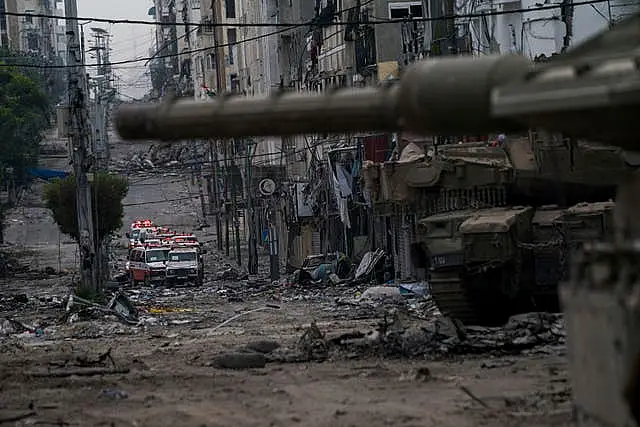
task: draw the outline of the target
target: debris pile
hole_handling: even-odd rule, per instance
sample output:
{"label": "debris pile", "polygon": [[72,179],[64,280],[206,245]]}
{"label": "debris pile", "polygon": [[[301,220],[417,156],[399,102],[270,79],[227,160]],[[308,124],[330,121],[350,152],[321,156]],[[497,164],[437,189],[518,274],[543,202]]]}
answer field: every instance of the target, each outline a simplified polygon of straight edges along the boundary
{"label": "debris pile", "polygon": [[513,316],[504,327],[487,327],[465,326],[455,319],[439,315],[427,322],[417,321],[401,310],[388,313],[375,330],[330,334],[322,332],[314,322],[305,330],[297,344],[291,347],[281,349],[272,356],[273,360],[284,362],[319,361],[336,358],[391,357],[439,357],[458,354],[483,353],[497,353],[501,354],[520,353],[533,350],[539,351],[556,352],[564,351],[565,338],[564,321],[561,314],[539,313],[531,313]]}
{"label": "debris pile", "polygon": [[26,273],[29,269],[28,265],[24,265],[19,262],[15,255],[4,252],[0,252],[0,277],[7,277],[22,273]]}
{"label": "debris pile", "polygon": [[171,168],[181,169],[190,163],[196,164],[200,164],[203,158],[207,158],[203,147],[195,146],[182,143],[180,144],[153,144],[145,151],[140,152],[126,159],[115,160],[111,166],[112,170],[120,172],[128,172],[135,171],[152,170],[160,167],[164,169]]}

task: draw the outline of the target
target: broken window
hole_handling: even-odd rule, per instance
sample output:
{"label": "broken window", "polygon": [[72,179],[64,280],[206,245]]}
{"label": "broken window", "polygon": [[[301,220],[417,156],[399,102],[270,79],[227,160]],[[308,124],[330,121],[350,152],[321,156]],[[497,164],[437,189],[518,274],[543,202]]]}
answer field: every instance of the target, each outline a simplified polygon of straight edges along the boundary
{"label": "broken window", "polygon": [[423,4],[420,2],[404,2],[400,3],[389,3],[389,18],[392,19],[417,18],[424,18]]}
{"label": "broken window", "polygon": [[236,30],[235,28],[231,28],[227,30],[227,31],[228,53],[228,61],[229,65],[233,65],[234,63],[234,53],[235,45],[237,42],[237,35]]}
{"label": "broken window", "polygon": [[236,15],[235,0],[225,0],[225,6],[226,18],[231,19],[236,18]]}

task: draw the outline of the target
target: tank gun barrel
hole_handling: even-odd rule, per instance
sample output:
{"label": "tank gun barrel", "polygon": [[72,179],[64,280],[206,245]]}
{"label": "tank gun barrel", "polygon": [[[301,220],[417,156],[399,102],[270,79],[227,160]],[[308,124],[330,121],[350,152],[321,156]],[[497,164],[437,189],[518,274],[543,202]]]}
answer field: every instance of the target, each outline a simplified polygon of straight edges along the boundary
{"label": "tank gun barrel", "polygon": [[640,55],[640,15],[635,15],[579,46],[569,53],[542,64],[535,64],[519,55],[472,57],[453,57],[421,61],[408,68],[400,81],[388,87],[340,90],[324,94],[303,94],[285,93],[261,98],[245,97],[223,97],[207,102],[177,100],[155,104],[129,104],[121,106],[115,118],[116,126],[122,138],[131,140],[142,139],[175,140],[193,138],[220,137],[280,136],[310,133],[340,133],[364,131],[394,131],[403,130],[432,135],[461,135],[484,134],[496,131],[507,132],[536,128],[634,149],[640,130]]}
{"label": "tank gun barrel", "polygon": [[368,131],[392,131],[403,129],[449,134],[518,128],[522,126],[507,118],[493,119],[489,114],[490,93],[495,85],[524,76],[530,68],[530,62],[521,56],[495,56],[491,57],[448,59],[421,62],[409,69],[401,81],[388,87],[361,89],[345,89],[323,94],[305,94],[283,93],[266,97],[227,97],[207,102],[177,100],[154,104],[130,104],[121,106],[116,117],[116,125],[121,136],[126,139],[153,139],[168,140],[211,137],[237,137]]}
{"label": "tank gun barrel", "polygon": [[289,135],[303,133],[326,132],[343,132],[367,129],[372,126],[387,130],[394,130],[396,118],[388,107],[393,103],[396,91],[392,87],[389,91],[367,90],[355,92],[340,91],[329,95],[315,95],[283,94],[267,97],[236,97],[232,96],[206,102],[188,101],[178,99],[163,103],[143,105],[126,105],[121,108],[117,117],[118,130],[125,139],[156,139],[167,140],[206,137],[233,137],[271,135]]}

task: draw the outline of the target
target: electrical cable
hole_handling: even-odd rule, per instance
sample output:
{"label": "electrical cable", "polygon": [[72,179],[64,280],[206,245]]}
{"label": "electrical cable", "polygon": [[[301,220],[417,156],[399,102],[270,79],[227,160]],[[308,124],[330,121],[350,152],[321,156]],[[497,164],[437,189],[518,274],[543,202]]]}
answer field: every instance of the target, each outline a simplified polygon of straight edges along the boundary
{"label": "electrical cable", "polygon": [[[0,15],[20,17],[44,18],[65,20],[84,21],[113,24],[122,24],[164,26],[192,26],[213,28],[214,27],[280,27],[293,28],[303,25],[314,25],[314,20],[304,24],[288,23],[238,23],[232,24],[228,23],[176,22],[163,23],[155,21],[101,18],[97,17],[64,17],[48,14],[37,14],[9,12],[3,11]],[[466,14],[434,17],[412,18],[413,21],[424,22],[428,22],[457,19],[472,18],[486,16],[494,16],[517,13],[536,12],[567,7],[563,4],[552,4],[550,5],[543,5],[533,8],[525,8],[497,11],[491,11],[473,14]],[[584,0],[571,3],[571,6],[589,5],[608,2],[610,0]],[[407,19],[382,19],[371,23],[377,24],[392,23],[401,23]],[[354,25],[359,24],[361,22],[343,21],[334,23],[331,25]],[[349,10],[354,9],[359,6],[356,6],[336,12],[336,14],[343,13]]]}
{"label": "electrical cable", "polygon": [[177,201],[181,201],[197,199],[201,196],[198,195],[193,195],[191,196],[172,199],[159,200],[143,202],[131,203],[123,203],[122,205],[123,207],[132,206],[139,206],[164,203]]}
{"label": "electrical cable", "polygon": [[[234,46],[252,41],[261,39],[272,35],[276,35],[290,30],[290,28],[280,29],[269,33],[240,40],[233,43],[225,43],[214,46],[200,48],[191,50],[187,50],[176,54],[167,54],[128,60],[118,61],[100,64],[84,64],[83,67],[114,66],[153,60],[154,59],[161,59],[177,57],[197,53],[205,52],[216,49],[230,46]],[[34,68],[39,69],[63,69],[76,67],[72,65],[48,65],[26,64],[12,64],[0,63],[0,67]],[[308,24],[299,24],[299,26],[305,26]],[[0,60],[10,59],[8,58],[0,58]]]}
{"label": "electrical cable", "polygon": [[[291,24],[287,24],[285,28],[268,33],[244,39],[231,43],[225,43],[214,46],[188,50],[174,54],[168,54],[100,64],[85,64],[83,67],[114,66],[142,62],[147,62],[153,59],[161,59],[170,58],[204,52],[215,49],[237,45],[279,34],[290,30],[297,27],[302,27],[314,24],[312,23]],[[517,13],[537,12],[542,10],[557,9],[566,6],[561,4],[556,4],[530,8],[501,11],[493,11],[480,13],[428,18],[412,18],[412,21],[419,22],[430,22],[446,20],[493,16]],[[75,67],[71,65],[48,65],[26,64],[12,64],[0,63],[0,67],[34,68],[37,69],[63,69]],[[405,22],[406,18],[389,20],[369,21],[366,25],[379,25]],[[588,5],[601,3],[609,0],[587,0],[585,1],[572,3],[572,6]],[[345,21],[332,23],[331,25],[348,25],[363,24],[360,22],[348,22]],[[268,24],[272,26],[282,26],[286,24]],[[11,59],[9,58],[0,58],[0,60]],[[88,18],[78,18],[84,20]],[[111,22],[111,20],[106,20],[106,22]],[[258,26],[258,24],[252,24],[251,25]]]}
{"label": "electrical cable", "polygon": [[144,66],[146,67],[149,61],[158,57],[160,52],[164,49],[170,46],[171,44],[176,43],[180,40],[186,37],[189,38],[187,37],[199,28],[195,27],[190,30],[184,34],[172,40],[165,42],[161,47],[157,48],[155,53],[150,57],[150,59],[145,62]]}
{"label": "electrical cable", "polygon": [[[237,23],[233,24],[229,23],[195,22],[184,21],[178,22],[161,22],[144,20],[115,19],[95,17],[68,17],[49,14],[45,14],[25,13],[2,11],[0,16],[29,17],[34,18],[54,19],[68,21],[86,21],[99,23],[116,24],[144,25],[157,26],[191,26],[212,28],[217,27],[288,27],[294,28],[303,25],[312,25],[317,21],[314,19],[304,24],[294,23]],[[358,5],[335,11],[336,15],[358,8]],[[599,0],[600,3],[609,0]],[[374,0],[369,0],[368,3]]]}
{"label": "electrical cable", "polygon": [[[249,158],[253,159],[278,155],[283,154],[283,150],[264,153],[237,155],[229,159],[233,161],[238,160],[245,160]],[[311,144],[307,143],[305,147],[288,152],[284,152],[285,157],[289,157],[299,153],[310,151],[314,148],[321,146],[327,143],[323,138]],[[208,166],[216,162],[207,160],[205,161],[198,161],[192,162],[184,161],[181,163],[180,170],[186,171],[194,167]],[[253,163],[253,166],[263,166],[272,163],[270,159],[260,161]],[[157,176],[153,176],[151,177],[143,178],[137,181],[131,182],[130,185],[144,181],[157,178]]]}
{"label": "electrical cable", "polygon": [[[274,35],[289,31],[296,28],[311,26],[315,23],[313,19],[304,23],[294,24],[286,24],[285,28],[278,30],[269,33],[247,38],[230,43],[225,43],[213,46],[184,51],[174,54],[159,55],[155,54],[150,57],[139,58],[131,60],[117,61],[100,64],[84,64],[84,67],[113,66],[140,62],[144,61],[147,62],[154,59],[161,59],[177,57],[182,55],[186,55],[203,52],[224,47],[235,46],[252,41],[259,40]],[[69,65],[47,65],[25,64],[10,64],[0,63],[0,67],[13,67],[26,68],[49,69],[62,69],[74,67]],[[339,10],[335,12],[334,16],[356,8],[357,6]],[[179,25],[210,26],[209,24],[185,23]],[[95,22],[103,22],[114,23],[110,20],[104,20],[101,18],[95,18],[100,20]],[[273,27],[282,26],[282,24],[270,24],[258,26],[269,26]],[[73,18],[73,20],[86,20],[82,18]],[[160,23],[154,22],[154,25],[165,25]],[[367,4],[374,0],[369,0],[364,4]],[[51,18],[54,16],[43,16],[46,18]],[[592,1],[606,1],[604,0],[589,0]],[[0,58],[1,61],[9,58]],[[251,25],[240,25],[241,26],[253,26]],[[63,18],[55,17],[58,20]],[[31,14],[21,14],[25,16]],[[150,21],[140,21],[143,22],[152,22]],[[37,17],[34,13],[33,17]],[[239,26],[233,25],[235,27]]]}

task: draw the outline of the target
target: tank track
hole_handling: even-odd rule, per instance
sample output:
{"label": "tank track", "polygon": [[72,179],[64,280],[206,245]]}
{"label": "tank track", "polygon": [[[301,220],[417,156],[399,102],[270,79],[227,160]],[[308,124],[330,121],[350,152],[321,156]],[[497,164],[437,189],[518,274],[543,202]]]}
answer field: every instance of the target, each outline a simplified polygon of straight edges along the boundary
{"label": "tank track", "polygon": [[471,292],[466,284],[462,273],[458,271],[449,271],[445,272],[431,272],[431,294],[441,313],[452,317],[467,325],[495,325],[502,324],[508,317],[508,306],[503,301],[503,296],[484,290],[476,292]]}
{"label": "tank track", "polygon": [[476,321],[475,311],[469,302],[466,294],[461,276],[458,272],[432,272],[430,281],[431,287],[431,294],[441,313],[458,319],[465,324]]}

